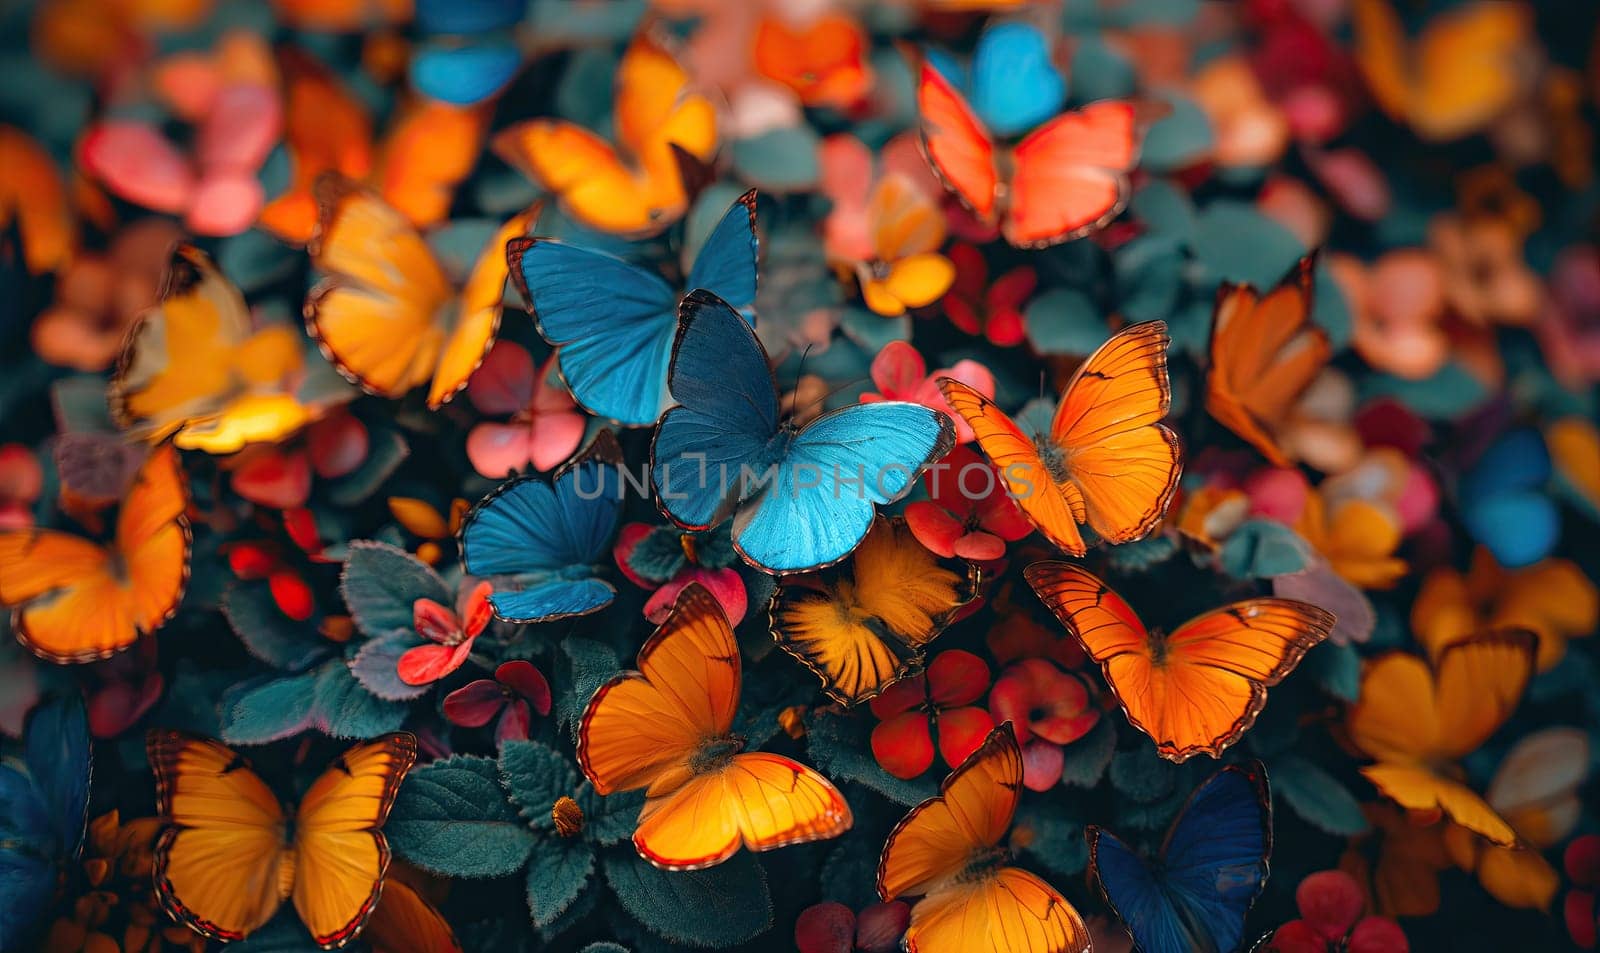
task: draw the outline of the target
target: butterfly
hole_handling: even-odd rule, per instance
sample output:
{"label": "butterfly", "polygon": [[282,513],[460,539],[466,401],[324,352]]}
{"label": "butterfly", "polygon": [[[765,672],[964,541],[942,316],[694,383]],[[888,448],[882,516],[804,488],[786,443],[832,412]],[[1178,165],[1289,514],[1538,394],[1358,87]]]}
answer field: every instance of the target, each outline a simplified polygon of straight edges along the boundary
{"label": "butterfly", "polygon": [[1249,729],[1266,702],[1266,688],[1278,684],[1299,662],[1307,650],[1327,637],[1336,621],[1331,613],[1306,603],[1276,598],[1249,599],[1206,612],[1167,634],[1147,630],[1131,607],[1102,581],[1077,565],[1047,560],[1027,566],[1023,574],[1040,597],[1097,662],[1130,723],[1153,739],[1161,756],[1179,763],[1201,752],[1217,757]]}
{"label": "butterfly", "polygon": [[1423,139],[1436,142],[1454,140],[1478,131],[1514,104],[1525,89],[1530,75],[1526,66],[1532,51],[1529,10],[1517,4],[1478,1],[1459,5],[1431,19],[1415,42],[1407,38],[1404,25],[1388,0],[1355,0],[1350,11],[1355,35],[1355,59],[1378,106],[1393,119],[1409,124]]}
{"label": "butterfly", "polygon": [[646,787],[648,795],[632,840],[640,856],[660,868],[675,870],[699,869],[723,862],[743,845],[756,852],[836,837],[852,827],[852,811],[838,790],[817,771],[774,753],[742,751],[744,740],[730,731],[739,700],[741,677],[740,654],[731,626],[716,599],[698,583],[685,586],[669,616],[638,652],[639,671],[624,671],[597,689],[579,722],[578,757],[585,775],[601,795]]}
{"label": "butterfly", "polygon": [[892,830],[880,856],[877,873],[877,893],[886,902],[902,896],[921,897],[912,907],[910,925],[901,943],[908,953],[1086,953],[1091,949],[1090,933],[1080,914],[1058,891],[1036,875],[1005,863],[1010,855],[1000,843],[1010,827],[1022,789],[1023,761],[1010,721],[999,726],[943,781],[939,794],[920,803]]}
{"label": "butterfly", "polygon": [[154,881],[159,900],[170,915],[206,937],[228,941],[241,940],[269,921],[289,898],[318,946],[329,949],[343,946],[361,932],[381,893],[391,854],[381,829],[417,750],[415,736],[401,732],[386,734],[347,750],[315,780],[289,818],[276,797],[243,757],[217,741],[173,730],[151,730],[146,750],[157,781],[158,812],[167,823],[154,849]]}
{"label": "butterfly", "polygon": [[1274,437],[1297,401],[1326,366],[1333,353],[1328,334],[1311,320],[1313,293],[1313,258],[1307,255],[1276,288],[1263,295],[1250,285],[1224,282],[1219,289],[1213,315],[1205,406],[1210,414],[1261,452],[1276,467],[1291,467],[1293,463]]}
{"label": "butterfly", "polygon": [[489,600],[498,618],[521,623],[548,621],[595,612],[611,603],[616,589],[598,575],[622,510],[623,479],[620,448],[610,433],[603,430],[583,452],[555,473],[549,485],[531,474],[507,481],[473,508],[461,525],[461,552],[466,572],[476,577],[513,577],[519,588],[507,590],[497,584]]}
{"label": "butterfly", "polygon": [[514,125],[494,137],[493,151],[559,199],[562,210],[585,227],[612,234],[641,237],[658,232],[685,214],[688,197],[681,168],[709,161],[718,144],[716,108],[711,99],[692,89],[689,75],[659,38],[644,30],[634,39],[617,67],[614,114],[616,145],[572,122],[538,118]]}
{"label": "butterfly", "polygon": [[662,510],[683,529],[706,530],[732,516],[734,547],[749,563],[771,574],[810,570],[838,562],[857,547],[870,528],[876,504],[892,503],[908,492],[923,469],[954,446],[954,428],[948,416],[915,403],[885,402],[853,405],[826,414],[802,428],[779,416],[779,394],[765,350],[744,317],[715,295],[699,288],[684,298],[668,376],[670,390],[677,404],[663,414],[651,447],[652,478]]}
{"label": "butterfly", "polygon": [[77,228],[65,183],[49,153],[23,132],[9,125],[0,125],[0,232],[9,232],[15,220],[20,240],[21,259],[30,274],[41,274],[55,270],[67,262],[76,244]]}
{"label": "butterfly", "polygon": [[[612,255],[542,238],[514,238],[506,248],[511,274],[543,337],[556,348],[560,372],[577,401],[594,415],[613,419],[626,426],[651,426],[668,405],[667,375],[678,324],[678,293],[655,274]],[[755,303],[757,280],[756,194],[752,189],[732,204],[706,239],[688,272],[687,287],[708,289],[748,316]]]}
{"label": "butterfly", "polygon": [[475,105],[501,92],[522,66],[522,53],[504,32],[516,27],[525,11],[512,4],[485,5],[445,3],[421,3],[417,10],[417,26],[426,38],[414,48],[407,67],[412,88],[426,96],[458,106]]}
{"label": "butterfly", "polygon": [[168,443],[154,449],[137,471],[117,513],[113,540],[105,546],[68,532],[34,529],[0,533],[0,603],[14,607],[12,623],[19,640],[39,657],[60,663],[100,660],[132,646],[141,636],[153,634],[175,614],[189,577],[191,538],[187,517],[188,489],[176,450]]}
{"label": "butterfly", "polygon": [[385,883],[382,894],[361,936],[362,941],[376,953],[461,953],[462,947],[445,917],[416,890],[404,882],[391,878]]}
{"label": "butterfly", "polygon": [[[1045,247],[1086,235],[1108,225],[1125,207],[1130,189],[1128,175],[1137,163],[1141,121],[1134,102],[1106,100],[1046,120],[1009,147],[997,144],[995,135],[956,88],[930,61],[921,64],[917,95],[922,140],[931,165],[944,183],[985,225],[997,226],[1008,242],[1019,247]],[[1013,58],[1002,46],[994,56],[994,65],[979,62],[979,102],[987,104],[1004,120],[1001,132],[1038,114],[1034,101],[1016,98],[1040,85],[1016,82],[1003,71],[1036,59],[1037,53]],[[987,92],[994,83],[1015,85],[1015,91]],[[1032,45],[1032,40],[1020,39],[1003,44]]]}
{"label": "butterfly", "polygon": [[499,325],[508,269],[502,250],[508,241],[527,232],[538,216],[537,205],[511,217],[490,239],[459,293],[420,234],[401,213],[372,191],[333,174],[319,179],[315,190],[322,209],[318,229],[308,248],[314,266],[329,275],[309,293],[304,307],[308,328],[326,356],[347,379],[374,395],[395,399],[426,383],[428,408],[436,410],[464,388],[494,342]]}
{"label": "butterfly", "polygon": [[89,728],[84,706],[76,699],[45,701],[30,714],[23,731],[23,747],[21,761],[0,763],[0,884],[0,950],[24,950],[41,917],[50,912],[67,865],[78,859],[85,838],[92,760]]}
{"label": "butterfly", "polygon": [[1146,322],[1122,330],[1089,356],[1067,385],[1048,434],[1028,435],[987,398],[958,381],[943,378],[939,384],[952,409],[972,427],[980,447],[1002,474],[1013,497],[1036,527],[1059,549],[1081,557],[1088,549],[1077,525],[1086,523],[1107,542],[1123,543],[1144,537],[1162,517],[1176,487],[1181,469],[1177,434],[1159,422],[1171,405],[1166,360],[1169,339],[1163,322]]}
{"label": "butterfly", "polygon": [[822,680],[825,691],[836,700],[850,706],[872,697],[920,663],[923,650],[968,602],[977,585],[977,571],[967,563],[955,572],[919,543],[903,519],[879,516],[848,562],[818,574],[785,577],[775,591],[770,606],[771,629],[777,644],[813,671]]}
{"label": "butterfly", "polygon": [[1154,864],[1142,859],[1129,845],[1101,827],[1090,825],[1086,831],[1092,870],[1104,896],[1131,932],[1137,948],[1147,953],[1229,953],[1242,943],[1245,916],[1266,883],[1272,844],[1272,813],[1267,776],[1258,761],[1223,766],[1193,791],[1167,833]]}
{"label": "butterfly", "polygon": [[124,345],[107,393],[111,412],[119,427],[154,443],[171,437],[177,447],[217,454],[234,453],[249,443],[279,441],[319,416],[320,408],[300,399],[295,392],[304,375],[305,357],[299,330],[279,323],[256,330],[241,293],[200,249],[182,243],[172,250],[158,303],[139,317]]}
{"label": "butterfly", "polygon": [[1537,638],[1530,630],[1501,628],[1449,644],[1436,654],[1432,667],[1419,657],[1395,651],[1371,661],[1363,674],[1359,701],[1349,712],[1346,725],[1352,744],[1377,762],[1360,770],[1384,795],[1410,811],[1444,815],[1500,847],[1519,844],[1517,832],[1490,804],[1463,783],[1456,761],[1476,750],[1506,721],[1517,706],[1533,673]]}

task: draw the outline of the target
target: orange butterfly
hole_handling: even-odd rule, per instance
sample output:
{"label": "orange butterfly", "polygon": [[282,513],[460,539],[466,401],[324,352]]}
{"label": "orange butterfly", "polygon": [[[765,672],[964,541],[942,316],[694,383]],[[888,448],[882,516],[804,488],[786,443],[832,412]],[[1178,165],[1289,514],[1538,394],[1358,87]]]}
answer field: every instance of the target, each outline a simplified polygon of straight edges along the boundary
{"label": "orange butterfly", "polygon": [[406,883],[392,877],[385,883],[381,897],[361,935],[362,941],[376,953],[461,953],[462,948],[445,917],[415,889]]}
{"label": "orange butterfly", "polygon": [[1244,600],[1202,614],[1167,634],[1147,630],[1131,607],[1102,581],[1077,565],[1048,561],[1031,564],[1023,573],[1038,595],[1102,668],[1103,675],[1131,724],[1155,740],[1159,755],[1177,763],[1203,752],[1217,758],[1250,728],[1266,702],[1266,689],[1279,683],[1299,663],[1305,652],[1328,636],[1336,620],[1331,613],[1306,603],[1274,597]]}
{"label": "orange butterfly", "polygon": [[14,607],[13,626],[19,640],[39,657],[60,663],[93,661],[111,656],[161,628],[177,610],[189,577],[191,538],[187,518],[188,490],[177,452],[168,443],[155,449],[137,472],[118,512],[113,540],[108,547],[66,532],[31,529],[0,534],[0,603]]}
{"label": "orange butterfly", "polygon": [[1210,414],[1257,449],[1277,467],[1290,467],[1292,462],[1275,438],[1297,401],[1325,367],[1333,354],[1327,332],[1310,320],[1313,296],[1313,258],[1307,255],[1276,287],[1263,296],[1249,284],[1224,283],[1219,289],[1212,324],[1206,406]]}
{"label": "orange butterfly", "polygon": [[156,893],[168,913],[204,936],[229,941],[242,939],[269,921],[285,899],[291,899],[315,942],[325,950],[343,946],[362,931],[380,895],[391,854],[381,829],[401,783],[416,757],[416,739],[408,733],[391,733],[353,747],[338,758],[307,790],[291,820],[277,798],[243,758],[217,741],[170,730],[156,730],[147,739],[148,758],[156,775],[159,811],[169,825],[154,848]]}
{"label": "orange butterfly", "polygon": [[1020,868],[1005,866],[1008,854],[1001,842],[1012,822],[1022,787],[1023,761],[1010,721],[999,726],[942,782],[940,794],[919,804],[892,830],[878,862],[877,891],[885,902],[904,896],[922,897],[912,907],[910,925],[901,943],[909,953],[1087,953],[1091,948],[1090,932],[1077,910],[1043,879]]}
{"label": "orange butterfly", "polygon": [[682,173],[683,163],[698,164],[710,160],[718,144],[716,109],[711,99],[691,89],[690,76],[660,40],[647,31],[638,34],[618,65],[614,110],[617,146],[573,122],[537,118],[510,127],[495,137],[493,151],[559,199],[564,212],[588,228],[615,234],[642,237],[659,231],[683,216],[688,200]]}
{"label": "orange butterfly", "polygon": [[1139,109],[1133,102],[1111,100],[1092,103],[1043,123],[1007,150],[1002,148],[959,92],[930,62],[922,63],[917,94],[923,144],[934,171],[963,204],[987,225],[998,225],[1006,240],[1017,247],[1042,248],[1087,235],[1109,224],[1125,207],[1129,192],[1128,173],[1135,167],[1141,135]]}
{"label": "orange butterfly", "polygon": [[18,229],[23,261],[29,273],[36,275],[55,270],[70,260],[77,238],[77,227],[65,182],[50,155],[25,133],[11,126],[0,125],[0,233],[8,232],[14,219]]}
{"label": "orange butterfly", "polygon": [[1035,526],[1059,549],[1081,557],[1088,550],[1077,524],[1088,524],[1104,540],[1118,544],[1142,538],[1160,521],[1177,485],[1181,469],[1178,437],[1160,422],[1171,404],[1166,358],[1169,341],[1164,322],[1147,322],[1124,329],[1096,350],[1077,371],[1063,394],[1049,434],[1029,435],[976,390],[946,377],[938,382],[951,408],[972,427],[979,445],[1005,478],[1009,491]]}
{"label": "orange butterfly", "polygon": [[323,212],[309,249],[314,266],[330,275],[310,292],[304,307],[308,328],[331,363],[349,380],[376,396],[397,398],[426,383],[428,408],[437,409],[462,390],[493,344],[500,323],[505,285],[510,270],[503,250],[510,239],[525,235],[538,217],[537,205],[511,218],[490,239],[459,293],[427,244],[405,216],[371,190],[332,174],[318,180],[316,191]]}
{"label": "orange butterfly", "polygon": [[714,596],[696,583],[684,588],[670,615],[638,652],[639,671],[623,672],[597,690],[581,719],[577,753],[584,773],[600,794],[644,788],[648,793],[633,840],[639,855],[660,868],[676,870],[707,868],[730,858],[742,844],[757,852],[838,836],[850,828],[854,820],[847,802],[830,782],[814,770],[782,756],[760,752],[741,752],[744,740],[730,732],[740,693],[740,655],[731,626]]}
{"label": "orange butterfly", "polygon": [[1517,832],[1491,805],[1464,784],[1456,762],[1482,745],[1514,712],[1534,671],[1537,636],[1525,629],[1502,629],[1453,642],[1437,653],[1432,667],[1422,659],[1400,651],[1386,654],[1369,663],[1363,675],[1359,702],[1350,709],[1347,726],[1351,742],[1378,763],[1360,769],[1379,791],[1410,811],[1447,815],[1451,820],[1502,847],[1519,843]]}
{"label": "orange butterfly", "polygon": [[770,604],[771,631],[778,645],[812,670],[823,682],[824,690],[838,702],[851,706],[874,696],[921,661],[923,649],[970,599],[978,584],[977,571],[968,564],[959,574],[920,544],[901,518],[879,518],[846,564],[820,573],[783,577]]}

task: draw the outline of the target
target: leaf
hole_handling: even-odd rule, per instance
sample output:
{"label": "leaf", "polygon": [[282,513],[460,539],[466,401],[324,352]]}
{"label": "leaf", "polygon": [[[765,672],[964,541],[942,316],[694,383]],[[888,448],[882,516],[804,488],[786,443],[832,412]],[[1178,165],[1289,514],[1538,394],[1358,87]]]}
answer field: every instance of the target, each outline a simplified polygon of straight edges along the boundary
{"label": "leaf", "polygon": [[348,739],[367,739],[400,728],[409,710],[403,703],[381,699],[368,692],[357,680],[343,660],[333,660],[319,669],[314,695],[316,726],[332,737]]}
{"label": "leaf", "polygon": [[566,690],[557,692],[553,708],[559,725],[572,725],[575,737],[578,719],[596,690],[622,669],[616,655],[609,647],[589,639],[570,637],[561,642],[561,650],[557,657],[555,683],[559,686],[569,686]]}
{"label": "leaf", "polygon": [[230,944],[230,948],[241,953],[314,953],[320,949],[298,916],[285,906],[266,924],[236,944]]}
{"label": "leaf", "polygon": [[1173,107],[1170,113],[1153,124],[1147,132],[1141,156],[1141,164],[1154,172],[1161,173],[1179,170],[1202,159],[1212,147],[1215,138],[1207,115],[1193,99],[1174,93],[1169,93],[1161,97]]}
{"label": "leaf", "polygon": [[1179,550],[1176,540],[1167,535],[1155,535],[1144,539],[1107,547],[1106,552],[1107,564],[1119,572],[1128,573],[1145,572],[1173,557]]}
{"label": "leaf", "polygon": [[369,438],[369,449],[367,458],[355,471],[332,482],[328,494],[329,501],[339,506],[347,507],[359,504],[375,493],[409,455],[409,448],[403,436],[397,431],[372,427]]}
{"label": "leaf", "polygon": [[578,899],[594,870],[595,860],[593,848],[586,842],[577,838],[569,839],[550,838],[542,840],[534,850],[526,873],[526,894],[533,926],[542,929],[550,925]]}
{"label": "leaf", "polygon": [[396,855],[416,866],[441,875],[457,877],[495,877],[513,874],[527,862],[537,837],[517,815],[499,781],[499,768],[492,758],[458,755],[439,760],[410,772],[399,791],[384,830]]}
{"label": "leaf", "polygon": [[1241,524],[1225,541],[1218,556],[1218,567],[1230,577],[1237,579],[1257,579],[1301,572],[1308,566],[1311,554],[1307,545],[1294,531],[1280,523],[1261,519],[1250,519]]}
{"label": "leaf", "polygon": [[522,816],[535,829],[554,832],[551,809],[559,797],[575,795],[578,788],[578,774],[566,756],[539,742],[514,739],[501,745],[498,762],[502,783]]}
{"label": "leaf", "polygon": [[236,685],[223,692],[219,727],[221,739],[229,745],[263,744],[293,736],[316,726],[315,700],[318,672],[310,672],[297,675],[256,680]]}
{"label": "leaf", "polygon": [[1027,336],[1034,349],[1042,354],[1083,356],[1093,352],[1107,337],[1107,324],[1099,309],[1089,297],[1077,289],[1057,286],[1036,297],[1027,305],[1024,315]]}
{"label": "leaf", "polygon": [[1260,212],[1249,202],[1232,199],[1218,199],[1203,207],[1197,216],[1191,249],[1211,280],[1251,283],[1260,289],[1272,288],[1306,252],[1305,246],[1287,228]]}
{"label": "leaf", "polygon": [[1010,837],[1011,846],[1026,855],[1053,875],[1064,878],[1074,877],[1082,873],[1088,866],[1088,852],[1083,825],[1062,815],[1059,805],[1046,805],[1027,801],[1017,815]]}
{"label": "leaf", "polygon": [[865,718],[860,715],[846,716],[821,712],[808,723],[808,750],[817,767],[825,774],[836,780],[841,778],[857,782],[904,806],[913,806],[937,793],[937,782],[927,777],[909,780],[896,778],[883,769],[871,755]]}
{"label": "leaf", "polygon": [[820,175],[819,152],[820,140],[808,124],[773,129],[753,137],[734,141],[731,150],[733,168],[740,178],[758,186],[765,192],[780,193],[810,190],[816,184]]}
{"label": "leaf", "polygon": [[877,868],[880,856],[879,846],[858,835],[842,837],[826,856],[820,875],[821,896],[825,899],[837,901],[858,910],[879,900],[876,891]]}
{"label": "leaf", "polygon": [[1324,642],[1310,650],[1301,662],[1300,669],[1306,672],[1322,690],[1336,698],[1353,703],[1359,699],[1360,690],[1361,658],[1353,646]]}
{"label": "leaf", "polygon": [[1115,754],[1111,760],[1109,774],[1112,785],[1133,802],[1148,803],[1153,802],[1169,795],[1174,788],[1175,766],[1159,757],[1152,748],[1142,745],[1136,749]]}
{"label": "leaf", "polygon": [[430,685],[409,685],[400,679],[397,668],[400,657],[411,648],[423,645],[425,641],[414,633],[407,631],[397,631],[365,641],[349,660],[350,670],[360,684],[375,697],[391,701],[409,701],[420,697],[429,691]]}
{"label": "leaf", "polygon": [[703,948],[724,948],[745,942],[765,931],[772,923],[772,902],[764,871],[749,852],[741,852],[718,866],[696,871],[661,871],[630,851],[618,850],[605,857],[605,875],[622,907],[648,929],[675,943]]}
{"label": "leaf", "polygon": [[1299,755],[1289,754],[1273,761],[1269,773],[1272,788],[1293,811],[1312,825],[1329,834],[1342,837],[1359,835],[1369,828],[1359,802],[1347,789],[1319,766]]}
{"label": "leaf", "polygon": [[616,943],[607,941],[591,943],[578,952],[581,953],[629,953],[628,948]]}
{"label": "leaf", "polygon": [[1109,714],[1100,718],[1094,727],[1082,738],[1065,747],[1061,784],[1069,786],[1092,788],[1099,783],[1111,761],[1115,752],[1116,730]]}
{"label": "leaf", "polygon": [[222,593],[221,608],[231,628],[251,655],[270,666],[284,671],[302,671],[329,655],[334,647],[309,624],[293,622],[279,610],[265,580],[235,582]]}
{"label": "leaf", "polygon": [[1133,239],[1119,249],[1112,257],[1116,287],[1119,293],[1118,309],[1129,322],[1165,319],[1172,313],[1182,289],[1183,269],[1184,264],[1179,241],[1171,236],[1159,235],[1145,235]]}
{"label": "leaf", "polygon": [[599,795],[590,782],[586,780],[581,783],[575,798],[584,814],[584,836],[596,844],[611,845],[630,840],[636,828],[645,799],[644,790],[620,792],[609,795]]}
{"label": "leaf", "polygon": [[367,636],[376,638],[399,630],[412,631],[414,623],[414,602],[422,597],[453,607],[454,598],[443,580],[433,569],[403,550],[389,544],[368,540],[350,542],[348,555],[341,572],[340,591],[355,624]]}

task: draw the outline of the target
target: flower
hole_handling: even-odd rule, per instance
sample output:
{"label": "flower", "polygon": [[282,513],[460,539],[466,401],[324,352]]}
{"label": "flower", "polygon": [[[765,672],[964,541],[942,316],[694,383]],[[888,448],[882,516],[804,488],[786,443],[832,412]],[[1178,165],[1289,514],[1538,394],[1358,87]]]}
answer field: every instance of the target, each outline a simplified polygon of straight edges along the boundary
{"label": "flower", "polygon": [[30,337],[34,351],[47,363],[86,372],[100,372],[110,367],[120,352],[130,326],[142,311],[154,304],[167,262],[168,249],[182,236],[174,222],[149,217],[120,229],[104,254],[82,252],[57,274],[55,301],[35,319]]}
{"label": "flower", "polygon": [[1210,122],[1216,142],[1213,154],[1216,162],[1225,167],[1256,167],[1270,165],[1280,158],[1289,143],[1290,128],[1283,112],[1267,97],[1250,65],[1241,57],[1222,57],[1208,62],[1193,78],[1189,92]]}
{"label": "flower", "polygon": [[396,496],[387,500],[390,512],[400,526],[421,540],[416,549],[417,557],[430,565],[438,565],[444,556],[446,547],[454,545],[462,523],[471,506],[466,500],[458,497],[451,500],[447,513],[443,513],[432,504],[422,499]]}
{"label": "flower", "polygon": [[33,505],[40,495],[43,485],[43,471],[37,459],[26,446],[14,443],[0,445],[0,531],[28,529],[33,523]]}
{"label": "flower", "polygon": [[949,250],[949,258],[955,268],[955,278],[943,301],[944,310],[952,324],[969,335],[982,336],[995,346],[1010,347],[1022,343],[1026,337],[1022,308],[1037,287],[1038,276],[1031,266],[1020,265],[990,281],[987,263],[981,251],[972,244],[958,243]]}
{"label": "flower", "polygon": [[1586,385],[1600,380],[1600,250],[1591,244],[1568,247],[1558,255],[1550,277],[1549,295],[1534,331],[1552,375],[1568,389],[1579,392]]}
{"label": "flower", "polygon": [[1565,849],[1563,862],[1564,870],[1573,887],[1563,899],[1563,915],[1569,935],[1577,946],[1584,949],[1594,949],[1600,940],[1600,906],[1597,906],[1596,895],[1600,890],[1600,835],[1588,834],[1573,840]]}
{"label": "flower", "polygon": [[899,942],[910,922],[910,907],[904,901],[871,903],[857,914],[844,904],[831,901],[815,904],[802,911],[796,920],[794,932],[795,947],[799,953],[849,953],[855,949],[869,953],[890,953],[899,949]]}
{"label": "flower", "polygon": [[552,695],[548,682],[531,662],[524,660],[512,660],[498,665],[492,679],[478,679],[446,695],[442,705],[445,719],[458,726],[472,728],[481,727],[496,719],[495,738],[497,744],[510,740],[520,740],[528,738],[532,713],[547,717],[551,709]]}
{"label": "flower", "polygon": [[934,657],[924,672],[896,681],[869,702],[871,711],[880,721],[871,734],[871,746],[877,762],[889,773],[904,780],[918,776],[933,764],[936,733],[938,752],[947,766],[956,767],[981,743],[994,724],[987,710],[972,706],[990,686],[990,672],[983,659],[965,650],[948,650]]}
{"label": "flower", "polygon": [[883,347],[873,360],[870,370],[872,381],[878,392],[862,394],[861,401],[867,403],[888,400],[910,401],[940,412],[951,418],[954,423],[958,442],[965,443],[975,438],[972,428],[951,409],[939,388],[937,381],[942,377],[949,377],[966,384],[987,397],[993,397],[995,388],[994,376],[979,362],[967,359],[959,360],[953,367],[938,369],[929,374],[922,354],[907,341],[893,341]]}
{"label": "flower", "polygon": [[1565,558],[1549,557],[1523,569],[1507,570],[1499,566],[1486,548],[1480,546],[1475,552],[1467,575],[1448,565],[1435,568],[1425,578],[1411,609],[1411,625],[1419,642],[1435,656],[1449,644],[1490,627],[1520,627],[1532,630],[1539,638],[1537,669],[1546,672],[1564,657],[1567,640],[1591,635],[1600,621],[1600,592],[1579,566]]}
{"label": "flower", "polygon": [[1407,562],[1393,555],[1402,541],[1401,525],[1398,518],[1387,505],[1359,498],[1330,502],[1316,489],[1306,494],[1304,507],[1293,526],[1297,533],[1322,555],[1337,574],[1355,586],[1367,589],[1386,589],[1394,587],[1408,572]]}
{"label": "flower", "polygon": [[469,655],[476,639],[487,627],[493,616],[489,600],[492,589],[488,582],[478,582],[459,601],[456,611],[428,598],[417,599],[413,605],[415,631],[433,644],[414,647],[404,652],[397,663],[399,678],[408,685],[426,685],[438,681],[458,669]]}
{"label": "flower", "polygon": [[230,484],[235,493],[252,503],[269,508],[288,510],[303,507],[310,498],[313,475],[329,480],[352,474],[367,458],[370,448],[369,432],[365,424],[347,409],[340,408],[308,426],[300,437],[285,445],[256,444],[228,459],[226,466],[231,470]]}
{"label": "flower", "polygon": [[528,465],[539,471],[551,471],[573,455],[583,438],[587,421],[565,387],[551,380],[555,367],[554,353],[535,371],[531,356],[523,347],[504,340],[496,343],[469,382],[467,396],[480,413],[513,415],[507,423],[480,422],[467,434],[466,453],[475,470],[486,478],[499,479]]}
{"label": "flower", "polygon": [[907,506],[904,514],[909,528],[921,544],[937,555],[981,561],[992,561],[1004,557],[1006,543],[1025,538],[1034,528],[1007,492],[997,470],[969,447],[957,446],[923,476],[930,500],[913,502]]}
{"label": "flower", "polygon": [[995,682],[989,697],[990,714],[995,723],[1011,722],[1022,751],[1024,763],[1024,783],[1030,790],[1045,791],[1059,782],[1064,762],[1063,747],[1081,738],[1093,728],[1100,716],[1099,710],[1092,705],[1085,682],[1042,658],[1029,658],[1017,662],[1008,667]]}
{"label": "flower", "polygon": [[845,108],[857,103],[866,93],[874,78],[866,56],[870,44],[857,20],[842,12],[828,12],[803,25],[790,23],[785,17],[771,13],[762,18],[755,31],[753,55],[756,72],[793,90],[804,105]]}
{"label": "flower", "polygon": [[703,533],[690,533],[671,528],[635,522],[623,525],[613,549],[613,557],[626,577],[641,588],[655,591],[643,608],[646,618],[657,625],[665,621],[682,590],[691,583],[699,583],[718,600],[732,625],[737,626],[748,611],[748,595],[743,579],[732,565],[736,558],[726,526]]}
{"label": "flower", "polygon": [[1463,318],[1478,326],[1500,325],[1525,326],[1532,324],[1543,306],[1543,284],[1523,259],[1522,239],[1515,222],[1503,217],[1467,217],[1454,213],[1437,215],[1429,226],[1429,245],[1437,255],[1444,274],[1444,292],[1452,307]]}
{"label": "flower", "polygon": [[1353,321],[1352,344],[1359,355],[1372,367],[1407,379],[1424,380],[1438,371],[1450,357],[1451,341],[1442,323],[1445,316],[1444,275],[1437,257],[1427,249],[1412,248],[1390,251],[1369,266],[1346,254],[1330,255],[1330,269],[1351,307]]}
{"label": "flower", "polygon": [[1380,916],[1362,916],[1366,903],[1359,884],[1351,875],[1341,870],[1325,870],[1308,875],[1298,886],[1295,893],[1296,904],[1301,916],[1279,927],[1265,950],[1274,953],[1408,953],[1409,945],[1404,933],[1394,921]]}

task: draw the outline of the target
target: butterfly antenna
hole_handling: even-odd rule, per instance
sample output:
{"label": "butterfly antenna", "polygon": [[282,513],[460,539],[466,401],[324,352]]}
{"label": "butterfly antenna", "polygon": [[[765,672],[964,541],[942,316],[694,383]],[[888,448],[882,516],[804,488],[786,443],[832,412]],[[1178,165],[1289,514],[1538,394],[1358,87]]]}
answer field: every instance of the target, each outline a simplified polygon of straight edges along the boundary
{"label": "butterfly antenna", "polygon": [[796,377],[796,383],[798,387],[798,382],[804,375],[804,365],[815,342],[806,345],[799,360]]}
{"label": "butterfly antenna", "polygon": [[858,377],[846,381],[815,399],[809,402],[803,407],[796,407],[790,412],[790,417],[799,417],[803,411],[807,411],[818,404],[823,403],[845,390],[869,380],[867,377]]}

